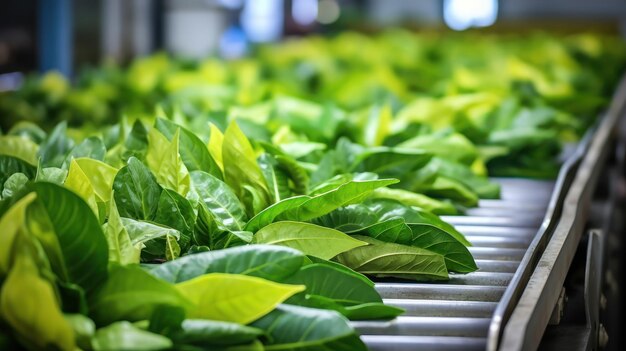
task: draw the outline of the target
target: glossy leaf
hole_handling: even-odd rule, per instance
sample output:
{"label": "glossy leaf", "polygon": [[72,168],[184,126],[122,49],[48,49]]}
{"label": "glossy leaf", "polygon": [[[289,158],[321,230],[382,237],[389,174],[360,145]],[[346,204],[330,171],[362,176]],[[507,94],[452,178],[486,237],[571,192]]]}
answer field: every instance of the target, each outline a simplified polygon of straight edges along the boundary
{"label": "glossy leaf", "polygon": [[189,201],[176,192],[169,189],[164,189],[161,193],[157,210],[154,220],[156,222],[177,230],[181,233],[179,240],[180,240],[181,249],[186,250],[190,243],[194,228],[196,219],[196,215]]}
{"label": "glossy leaf", "polygon": [[389,199],[398,201],[407,206],[414,206],[435,214],[442,215],[451,215],[459,213],[452,203],[435,199],[422,194],[400,189],[380,188],[373,191],[371,198],[374,199]]}
{"label": "glossy leaf", "polygon": [[67,177],[64,183],[64,186],[79,195],[82,199],[86,201],[89,206],[96,215],[98,214],[98,207],[96,201],[95,192],[88,178],[73,158],[70,163]]}
{"label": "glossy leaf", "polygon": [[290,247],[298,250],[306,254],[318,257],[324,259],[330,259],[341,253],[363,245],[367,245],[367,243],[357,240],[348,235],[334,229],[323,227],[308,223],[300,222],[284,221],[271,224],[263,228],[254,235],[254,243],[278,245]]}
{"label": "glossy leaf", "polygon": [[322,350],[345,351],[366,351],[366,347],[348,323],[347,319],[336,312],[288,305],[281,305],[272,312],[251,324],[251,326],[264,330],[269,334],[269,341],[265,346],[265,350]]}
{"label": "glossy leaf", "polygon": [[6,135],[4,136],[0,136],[0,155],[6,155],[18,158],[32,165],[36,165],[37,163],[39,146],[28,138],[12,135]]}
{"label": "glossy leaf", "polygon": [[222,172],[211,156],[206,146],[195,134],[184,128],[168,120],[161,118],[156,118],[155,127],[171,141],[175,135],[177,130],[180,130],[180,155],[185,165],[190,172],[195,171],[204,171],[222,180]]}
{"label": "glossy leaf", "polygon": [[7,198],[12,196],[25,186],[28,181],[28,177],[22,173],[17,172],[13,174],[5,181],[0,198]]}
{"label": "glossy leaf", "polygon": [[4,155],[0,155],[0,184],[3,185],[10,176],[15,173],[21,173],[25,175],[30,179],[34,178],[36,171],[36,167],[18,158]]}
{"label": "glossy leaf", "polygon": [[119,170],[114,180],[113,185],[115,199],[121,216],[136,219],[153,219],[157,210],[159,198],[162,190],[155,178],[148,168],[141,163],[137,158],[131,157],[126,166]]}
{"label": "glossy leaf", "polygon": [[251,216],[272,203],[267,183],[256,160],[256,156],[249,141],[234,121],[232,122],[226,130],[224,137],[222,148],[222,155],[224,166],[225,181],[234,191],[237,196],[244,204],[248,215]]}
{"label": "glossy leaf", "polygon": [[61,350],[73,351],[75,347],[74,334],[72,328],[64,318],[56,297],[54,288],[50,282],[41,277],[36,263],[30,256],[29,252],[20,247],[18,242],[18,247],[14,249],[15,261],[0,290],[0,313],[4,321],[8,323],[17,334],[37,348],[55,347]]}
{"label": "glossy leaf", "polygon": [[163,280],[173,283],[183,282],[208,273],[219,273],[240,274],[258,277],[274,281],[280,281],[294,273],[299,269],[303,262],[304,256],[301,252],[290,248],[270,245],[249,245],[240,247],[226,249],[215,251],[203,252],[183,257],[171,262],[166,262],[149,269],[151,274]]}
{"label": "glossy leaf", "polygon": [[354,236],[358,239],[369,243],[370,245],[359,247],[337,256],[337,261],[361,273],[383,277],[390,276],[408,279],[427,280],[435,280],[448,279],[446,264],[443,256],[423,249],[400,244],[388,243],[367,237],[359,236]]}
{"label": "glossy leaf", "polygon": [[3,228],[3,232],[0,236],[0,276],[4,276],[9,272],[12,262],[13,245],[16,237],[19,231],[23,230],[26,214],[27,207],[36,199],[36,193],[30,193],[18,201],[12,206],[7,211],[0,219],[0,228]]}
{"label": "glossy leaf", "polygon": [[[87,293],[91,292],[101,284],[107,278],[107,265],[108,259],[107,242],[97,219],[79,196],[60,186],[50,183],[41,182],[34,185],[38,199],[45,208],[61,248],[69,277],[71,281],[84,288]],[[89,256],[89,260],[84,259]]]}
{"label": "glossy leaf", "polygon": [[74,160],[87,177],[89,180],[97,197],[98,201],[105,202],[109,201],[114,180],[118,170],[101,161],[89,158],[78,158]]}
{"label": "glossy leaf", "polygon": [[189,173],[179,154],[179,138],[180,130],[177,130],[174,134],[171,142],[160,132],[153,128],[148,132],[148,139],[149,143],[146,158],[146,162],[151,171],[154,172],[156,179],[161,186],[175,191],[185,197],[190,187],[190,182]]}
{"label": "glossy leaf", "polygon": [[105,156],[106,152],[106,148],[102,140],[98,137],[93,137],[93,136],[85,139],[79,144],[73,147],[66,157],[66,163],[73,158],[85,158],[94,159],[100,161],[104,161]]}
{"label": "glossy leaf", "polygon": [[294,294],[304,290],[304,286],[280,284],[256,277],[249,276],[218,273],[211,273],[177,284],[176,287],[181,294],[194,304],[187,312],[191,318],[199,318],[247,324],[267,314],[279,304]]}
{"label": "glossy leaf", "polygon": [[73,141],[67,137],[66,133],[67,129],[67,122],[60,122],[50,133],[44,141],[40,144],[39,151],[39,156],[42,166],[47,167],[61,167],[66,157],[67,153],[71,150],[74,145]]}
{"label": "glossy leaf", "polygon": [[201,346],[205,346],[209,345],[220,346],[237,345],[251,342],[265,334],[260,329],[229,322],[197,319],[186,319],[182,324],[182,329],[174,338],[177,343],[189,344]]}
{"label": "glossy leaf", "polygon": [[246,216],[244,207],[230,187],[220,180],[207,173],[200,171],[195,171],[191,173],[192,186],[198,194],[202,202],[208,211],[210,211],[223,227],[232,230],[243,230]]}
{"label": "glossy leaf", "polygon": [[96,323],[104,325],[121,320],[136,321],[149,319],[155,308],[160,305],[178,306],[186,308],[192,305],[178,292],[176,288],[168,283],[156,278],[134,265],[127,266],[113,266],[105,283],[90,300],[90,315]]}
{"label": "glossy leaf", "polygon": [[222,133],[215,125],[211,123],[210,126],[210,137],[208,147],[209,152],[216,163],[221,170],[224,171],[224,168],[222,152],[224,135]]}
{"label": "glossy leaf", "polygon": [[120,217],[114,198],[112,197],[109,204],[109,215],[107,223],[102,227],[108,243],[109,261],[124,265],[126,264],[139,263],[142,245],[142,243],[133,244],[131,238]]}
{"label": "glossy leaf", "polygon": [[161,335],[152,333],[139,328],[126,321],[120,321],[100,329],[98,329],[92,342],[93,351],[127,350],[148,351],[167,350],[173,346],[173,342],[166,337]]}

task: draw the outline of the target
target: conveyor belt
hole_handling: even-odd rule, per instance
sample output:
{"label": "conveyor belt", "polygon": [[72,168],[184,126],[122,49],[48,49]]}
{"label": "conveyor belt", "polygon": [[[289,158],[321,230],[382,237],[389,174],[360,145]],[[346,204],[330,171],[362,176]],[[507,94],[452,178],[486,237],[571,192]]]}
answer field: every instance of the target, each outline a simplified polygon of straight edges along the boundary
{"label": "conveyor belt", "polygon": [[464,275],[451,274],[449,281],[444,283],[415,283],[404,281],[377,283],[376,287],[386,303],[406,309],[406,314],[392,321],[360,321],[352,323],[371,350],[464,350],[485,349],[492,315],[533,239],[540,227],[548,207],[555,182],[523,179],[493,179],[502,185],[502,195],[500,200],[481,200],[479,207],[468,211],[466,216],[444,216],[443,218],[462,232],[473,245],[470,249],[479,267],[479,271]]}

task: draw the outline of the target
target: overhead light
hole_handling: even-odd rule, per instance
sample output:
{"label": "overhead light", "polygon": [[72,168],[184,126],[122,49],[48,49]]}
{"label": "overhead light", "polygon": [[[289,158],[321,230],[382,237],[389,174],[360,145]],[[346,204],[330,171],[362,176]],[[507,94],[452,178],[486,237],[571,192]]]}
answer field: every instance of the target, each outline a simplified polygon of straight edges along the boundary
{"label": "overhead light", "polygon": [[498,0],[444,0],[443,4],[444,8],[443,14],[444,20],[447,26],[454,30],[464,30],[473,27],[486,27],[495,23],[498,11]]}

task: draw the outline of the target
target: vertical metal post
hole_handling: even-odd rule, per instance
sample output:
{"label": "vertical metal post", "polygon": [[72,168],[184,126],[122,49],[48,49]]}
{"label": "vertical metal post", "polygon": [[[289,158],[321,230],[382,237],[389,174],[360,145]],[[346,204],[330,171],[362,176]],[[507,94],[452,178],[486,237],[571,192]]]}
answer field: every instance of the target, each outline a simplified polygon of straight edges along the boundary
{"label": "vertical metal post", "polygon": [[39,0],[38,9],[38,38],[39,60],[39,67],[41,71],[57,70],[68,77],[71,75],[73,50],[72,29],[72,0]]}

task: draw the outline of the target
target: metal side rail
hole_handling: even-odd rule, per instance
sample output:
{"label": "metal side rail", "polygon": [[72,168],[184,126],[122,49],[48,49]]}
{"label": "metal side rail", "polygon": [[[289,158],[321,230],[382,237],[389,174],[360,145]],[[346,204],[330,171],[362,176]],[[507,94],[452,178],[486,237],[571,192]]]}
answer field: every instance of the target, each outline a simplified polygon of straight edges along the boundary
{"label": "metal side rail", "polygon": [[419,283],[402,280],[379,282],[375,285],[386,303],[406,309],[405,315],[391,321],[360,321],[351,323],[371,350],[482,350],[486,348],[492,316],[540,227],[551,199],[555,182],[523,179],[493,179],[502,185],[501,200],[481,200],[478,208],[469,210],[466,216],[444,216],[443,219],[454,225],[473,245],[470,249],[480,270],[469,274],[451,274],[449,282]]}
{"label": "metal side rail", "polygon": [[512,299],[506,307],[512,309],[511,316],[505,321],[500,344],[494,330],[491,330],[489,350],[534,350],[538,347],[558,298],[574,255],[584,231],[591,204],[591,196],[596,186],[600,171],[608,156],[611,142],[616,139],[618,123],[624,120],[624,108],[626,101],[626,79],[622,79],[621,83],[606,114],[590,142],[587,150],[566,193],[559,218],[545,243],[545,250],[542,250],[539,259],[524,285],[525,287],[518,299]]}
{"label": "metal side rail", "polygon": [[498,200],[481,200],[478,207],[467,212],[467,216],[444,216],[445,220],[454,225],[473,245],[470,249],[479,267],[479,271],[465,275],[451,275],[449,282],[417,283],[402,281],[376,283],[376,287],[386,303],[406,309],[405,315],[392,321],[366,321],[352,323],[370,350],[408,350],[532,350],[537,348],[561,292],[564,279],[581,236],[588,209],[591,191],[597,179],[599,167],[605,160],[608,146],[626,101],[626,80],[622,80],[608,111],[597,127],[587,134],[574,153],[563,165],[556,182],[524,179],[493,179],[502,185],[502,197]]}

